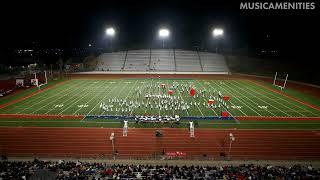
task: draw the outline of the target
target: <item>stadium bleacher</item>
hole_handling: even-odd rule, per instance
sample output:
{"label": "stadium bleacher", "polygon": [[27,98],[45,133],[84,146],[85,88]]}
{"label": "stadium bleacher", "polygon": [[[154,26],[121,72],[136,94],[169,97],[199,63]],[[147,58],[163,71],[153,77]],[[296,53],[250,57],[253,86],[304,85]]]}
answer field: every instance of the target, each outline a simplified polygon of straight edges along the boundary
{"label": "stadium bleacher", "polygon": [[141,72],[198,72],[225,73],[226,75],[229,71],[224,56],[218,54],[212,53],[192,51],[188,50],[172,49],[143,49],[139,50],[132,50],[109,53],[104,53],[98,57],[98,63],[96,69],[98,71],[110,71]]}
{"label": "stadium bleacher", "polygon": [[223,71],[228,72],[229,70],[226,64],[226,62],[223,56],[219,54],[210,53],[204,52],[199,52],[199,55],[202,63],[203,69],[203,71],[208,72],[212,71],[225,72]]}
{"label": "stadium bleacher", "polygon": [[174,57],[174,53],[173,49],[152,49],[151,52],[151,61],[150,70],[159,71],[165,71],[163,72],[170,71],[168,72],[174,71],[176,70],[175,66]]}
{"label": "stadium bleacher", "polygon": [[101,71],[120,71],[123,67],[123,66],[125,59],[126,51],[120,51],[122,52],[105,53],[99,56],[98,59],[98,63],[96,69],[96,70]]}
{"label": "stadium bleacher", "polygon": [[26,162],[6,161],[0,162],[0,167],[2,170],[0,175],[0,179],[102,179],[182,179],[318,179],[320,174],[319,169],[311,166],[294,165],[290,167],[283,166],[261,165],[245,164],[233,166],[232,165],[220,166],[202,166],[194,165],[184,166],[162,165],[129,165],[82,162],[78,161],[74,162],[66,162],[60,159],[58,162],[42,161],[36,159],[32,162]]}
{"label": "stadium bleacher", "polygon": [[147,71],[149,68],[150,54],[150,50],[146,49],[147,50],[134,50],[128,51],[128,52],[124,68],[124,71]]}
{"label": "stadium bleacher", "polygon": [[177,67],[177,71],[186,72],[198,72],[202,71],[202,69],[200,64],[200,60],[198,56],[196,51],[179,50],[175,50],[176,61]]}

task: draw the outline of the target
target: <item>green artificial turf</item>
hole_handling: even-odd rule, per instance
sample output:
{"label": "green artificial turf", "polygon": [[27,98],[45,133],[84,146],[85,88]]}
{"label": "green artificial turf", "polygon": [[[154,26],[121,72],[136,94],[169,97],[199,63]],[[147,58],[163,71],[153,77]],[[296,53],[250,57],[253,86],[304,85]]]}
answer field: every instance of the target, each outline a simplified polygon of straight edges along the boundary
{"label": "green artificial turf", "polygon": [[[52,115],[84,115],[103,116],[107,115],[128,116],[142,115],[146,114],[151,115],[180,115],[180,117],[205,117],[220,116],[222,111],[228,111],[232,116],[283,117],[320,117],[320,112],[301,103],[293,100],[283,95],[275,93],[248,80],[208,80],[186,79],[120,79],[90,80],[76,79],[68,81],[61,85],[50,88],[40,93],[22,101],[0,109],[0,114],[31,114]],[[256,128],[267,129],[271,128],[284,129],[293,129],[297,128],[306,129],[315,129],[319,128],[317,121],[240,121],[198,120],[198,127],[203,128]],[[122,127],[121,123],[117,120],[113,119],[109,120],[102,119],[90,120],[50,119],[16,119],[0,118],[0,126],[34,126],[57,127]],[[116,102],[112,103],[112,99],[119,100],[125,100],[128,102],[146,103],[147,99],[144,96],[148,94],[156,96],[166,94],[169,89],[173,89],[173,95],[181,101],[187,102],[190,107],[189,111],[177,110],[167,110],[155,108],[161,98],[154,98],[151,102],[154,108],[142,106],[140,108],[136,107],[130,110],[123,104]],[[210,98],[218,97],[218,91],[224,96],[230,96],[230,100],[226,103],[229,108],[222,107],[212,109],[207,107],[207,103]],[[285,93],[296,98],[306,101],[319,106],[319,101],[311,98],[299,92],[287,89]],[[188,91],[182,92],[181,86],[194,87],[198,93],[205,88],[207,94],[195,98],[191,97]],[[36,91],[36,89],[28,89],[28,90],[0,100],[2,104],[22,97]],[[172,127],[169,125],[137,124],[133,123],[128,124],[133,127]],[[104,111],[100,108],[101,102],[111,107],[108,111]],[[187,122],[173,127],[182,128],[188,127]],[[179,88],[175,89],[171,88],[174,83],[179,84]],[[158,88],[161,84],[165,84],[167,88],[165,89]],[[48,85],[63,81],[59,80],[48,83]],[[139,91],[142,91],[139,97]]]}

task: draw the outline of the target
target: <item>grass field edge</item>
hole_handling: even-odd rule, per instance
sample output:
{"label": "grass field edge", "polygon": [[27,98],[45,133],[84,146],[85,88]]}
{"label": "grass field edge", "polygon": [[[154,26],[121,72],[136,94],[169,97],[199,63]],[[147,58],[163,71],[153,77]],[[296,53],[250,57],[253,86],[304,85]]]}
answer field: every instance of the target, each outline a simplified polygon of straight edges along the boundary
{"label": "grass field edge", "polygon": [[265,84],[262,84],[259,82],[255,80],[248,80],[251,82],[260,87],[264,88],[273,92],[284,96],[290,98],[290,99],[300,103],[316,110],[319,110],[320,112],[320,107],[317,106],[304,101],[297,98],[291,96],[280,91],[276,90],[264,85]]}
{"label": "grass field edge", "polygon": [[65,80],[56,84],[50,85],[46,87],[45,88],[35,92],[33,92],[27,95],[22,97],[6,103],[0,105],[0,109],[4,108],[8,106],[12,105],[27,99],[36,95],[47,90],[63,84],[71,80]]}
{"label": "grass field edge", "polygon": [[0,114],[0,119],[3,118],[13,118],[22,119],[35,118],[52,119],[75,119],[80,120],[84,119],[85,116],[81,115],[53,115],[37,114]]}
{"label": "grass field edge", "polygon": [[241,121],[245,121],[249,120],[250,121],[254,120],[265,121],[307,121],[311,120],[314,121],[320,121],[320,117],[269,117],[253,116],[236,116],[234,117],[237,121],[238,119],[241,123]]}

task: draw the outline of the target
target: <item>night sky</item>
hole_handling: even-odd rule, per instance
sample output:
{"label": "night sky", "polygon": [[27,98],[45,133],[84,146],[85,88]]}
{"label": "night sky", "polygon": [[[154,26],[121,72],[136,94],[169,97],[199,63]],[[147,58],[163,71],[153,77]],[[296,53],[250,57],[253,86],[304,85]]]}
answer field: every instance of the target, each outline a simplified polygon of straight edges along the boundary
{"label": "night sky", "polygon": [[6,48],[14,48],[27,47],[34,41],[40,42],[41,46],[46,47],[72,48],[77,47],[87,47],[90,42],[96,47],[105,47],[107,42],[104,32],[107,25],[114,25],[117,30],[116,44],[125,47],[152,47],[157,45],[156,32],[161,25],[165,25],[172,30],[171,45],[183,48],[199,45],[209,46],[212,41],[211,33],[212,27],[217,26],[224,28],[225,32],[224,42],[226,47],[239,48],[248,46],[253,48],[260,47],[274,47],[280,49],[285,54],[313,54],[318,50],[316,45],[319,35],[319,13],[315,10],[269,10],[239,10],[240,2],[232,2],[207,0],[187,1],[122,1],[117,3],[109,1],[89,1],[84,2],[76,1],[10,1],[2,5],[1,14],[1,47]]}

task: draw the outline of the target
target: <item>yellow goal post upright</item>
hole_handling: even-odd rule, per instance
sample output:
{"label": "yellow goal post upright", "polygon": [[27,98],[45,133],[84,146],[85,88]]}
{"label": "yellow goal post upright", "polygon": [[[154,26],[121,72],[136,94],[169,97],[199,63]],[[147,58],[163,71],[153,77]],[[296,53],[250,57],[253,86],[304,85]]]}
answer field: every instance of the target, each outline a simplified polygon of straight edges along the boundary
{"label": "yellow goal post upright", "polygon": [[281,76],[277,73],[279,72],[276,72],[274,78],[273,85],[281,89],[282,91],[285,87],[287,82],[288,76],[288,74],[286,74],[284,79],[280,77],[280,78],[277,77]]}
{"label": "yellow goal post upright", "polygon": [[41,86],[46,85],[48,83],[47,74],[45,70],[44,73],[44,78],[45,82],[43,84],[39,84],[38,79],[36,77],[36,72],[35,75],[35,79],[37,79],[37,86],[39,89],[40,91]]}
{"label": "yellow goal post upright", "polygon": [[39,80],[39,79],[43,79],[41,77],[41,72],[37,73],[37,72],[34,73],[34,77],[35,78],[31,79],[31,85],[37,86],[37,89],[38,87],[40,91],[41,86],[48,84],[47,71],[44,71],[44,82],[40,83]]}

